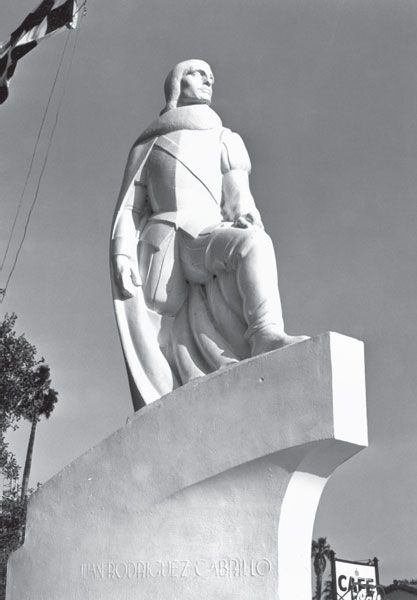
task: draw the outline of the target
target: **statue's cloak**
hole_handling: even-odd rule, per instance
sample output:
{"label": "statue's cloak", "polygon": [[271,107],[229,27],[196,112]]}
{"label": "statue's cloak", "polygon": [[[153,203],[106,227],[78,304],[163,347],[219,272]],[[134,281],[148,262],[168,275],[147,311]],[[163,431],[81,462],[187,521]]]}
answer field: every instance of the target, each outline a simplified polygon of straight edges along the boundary
{"label": "statue's cloak", "polygon": [[[113,298],[117,322],[128,373],[133,402],[136,410],[170,392],[177,387],[196,377],[203,376],[221,367],[249,356],[249,348],[244,336],[246,327],[241,310],[233,273],[225,273],[224,277],[217,277],[204,286],[190,282],[186,299],[175,316],[162,316],[147,306],[142,287],[138,287],[135,295],[129,299],[120,295],[112,275]],[[130,151],[114,216],[112,228],[113,241],[116,225],[135,184],[139,180],[147,159],[158,137],[171,132],[185,129],[202,130],[221,128],[222,124],[217,114],[204,104],[170,110],[159,117],[142,133]],[[137,240],[137,253],[140,253],[140,233],[144,228],[151,213],[144,213],[139,224]],[[222,334],[224,330],[228,332],[226,341]]]}

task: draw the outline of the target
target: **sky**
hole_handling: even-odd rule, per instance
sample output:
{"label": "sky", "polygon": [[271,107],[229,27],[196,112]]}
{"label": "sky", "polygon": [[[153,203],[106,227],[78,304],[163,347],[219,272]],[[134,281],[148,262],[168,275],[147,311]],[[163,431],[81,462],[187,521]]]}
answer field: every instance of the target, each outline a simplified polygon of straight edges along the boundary
{"label": "sky", "polygon": [[[17,331],[26,335],[51,367],[52,385],[59,393],[59,402],[49,421],[39,424],[30,485],[46,481],[64,466],[126,423],[132,409],[112,306],[108,264],[110,225],[128,149],[163,106],[163,79],[175,63],[188,58],[203,58],[211,64],[216,78],[213,105],[226,126],[241,134],[252,158],[251,188],[267,229],[275,244],[286,331],[313,335],[330,330],[361,339],[365,344],[369,446],[335,471],[323,493],[315,523],[314,536],[325,536],[340,558],[351,560],[379,557],[381,581],[417,577],[417,409],[417,233],[417,3],[413,0],[174,0],[88,0],[88,14],[83,20],[47,164],[22,250],[0,312],[18,314]],[[2,257],[66,37],[65,33],[46,40],[18,63],[7,102],[0,107],[0,158],[1,194],[0,252]],[[0,38],[5,40],[37,3],[33,0],[3,0],[0,9]],[[24,426],[11,440],[22,464],[29,431]],[[32,176],[22,208],[23,217],[32,201],[37,180]],[[54,120],[48,118],[39,151],[42,158]],[[56,91],[63,91],[64,61]],[[1,288],[10,264],[0,274]],[[39,174],[43,158],[34,162]],[[50,108],[58,107],[59,93]]]}

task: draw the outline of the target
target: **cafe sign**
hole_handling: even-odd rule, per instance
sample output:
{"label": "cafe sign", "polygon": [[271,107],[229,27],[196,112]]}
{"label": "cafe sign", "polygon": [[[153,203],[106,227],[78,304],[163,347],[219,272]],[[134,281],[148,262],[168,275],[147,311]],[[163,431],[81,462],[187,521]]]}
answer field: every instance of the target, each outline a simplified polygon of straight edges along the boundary
{"label": "cafe sign", "polygon": [[355,562],[333,558],[332,564],[334,596],[335,600],[382,600],[384,596],[383,588],[379,585],[378,564],[377,558],[366,562]]}

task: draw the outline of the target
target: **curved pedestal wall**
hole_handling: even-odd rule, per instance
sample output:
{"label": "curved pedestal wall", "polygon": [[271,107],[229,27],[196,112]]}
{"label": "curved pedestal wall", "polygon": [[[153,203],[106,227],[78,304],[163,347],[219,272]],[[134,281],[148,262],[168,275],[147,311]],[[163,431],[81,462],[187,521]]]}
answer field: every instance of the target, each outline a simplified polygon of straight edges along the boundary
{"label": "curved pedestal wall", "polygon": [[367,445],[365,393],[362,343],[338,334],[329,333],[246,361],[188,384],[138,412],[128,424],[65,468],[30,497],[25,545],[9,560],[7,600],[235,600],[311,600],[310,548],[315,513],[323,487],[334,469]]}

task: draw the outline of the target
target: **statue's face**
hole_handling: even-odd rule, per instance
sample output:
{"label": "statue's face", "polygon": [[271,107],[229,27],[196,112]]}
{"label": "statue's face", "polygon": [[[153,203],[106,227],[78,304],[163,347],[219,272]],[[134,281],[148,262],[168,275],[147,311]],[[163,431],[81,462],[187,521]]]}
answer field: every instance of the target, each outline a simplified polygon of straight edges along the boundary
{"label": "statue's face", "polygon": [[209,65],[203,61],[190,61],[181,79],[181,91],[177,106],[181,106],[197,104],[206,104],[210,105],[213,91],[214,76]]}

